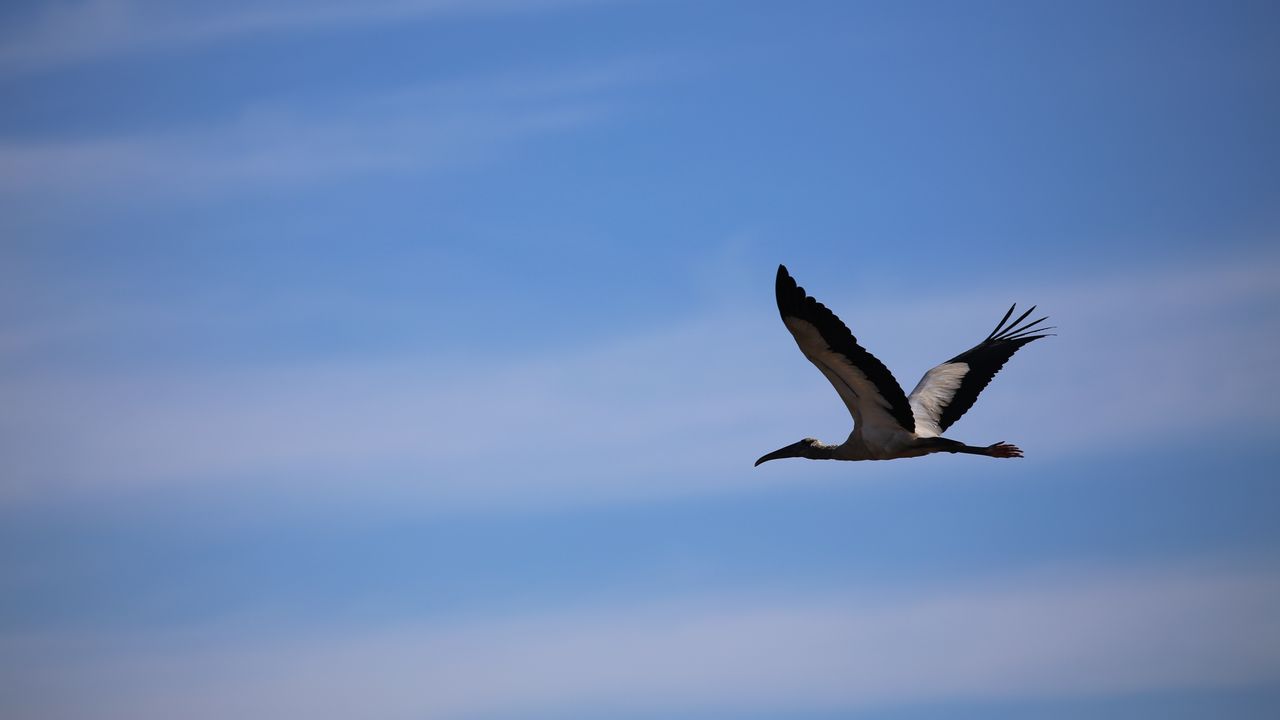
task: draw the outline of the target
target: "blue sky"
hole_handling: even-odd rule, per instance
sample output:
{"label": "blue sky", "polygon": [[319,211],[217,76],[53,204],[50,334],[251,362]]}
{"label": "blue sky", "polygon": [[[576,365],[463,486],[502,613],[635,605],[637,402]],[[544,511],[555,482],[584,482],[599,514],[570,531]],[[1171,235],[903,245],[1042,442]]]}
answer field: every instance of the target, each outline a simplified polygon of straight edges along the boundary
{"label": "blue sky", "polygon": [[[0,672],[0,714],[7,718],[583,718],[735,720],[859,718],[1273,718],[1280,709],[1280,500],[1274,368],[1280,364],[1280,19],[1272,3],[800,3],[549,0],[197,3],[99,0],[0,6]],[[1040,304],[1061,330],[1017,355],[949,435],[973,443],[1016,442],[1028,455],[1017,463],[947,456],[888,463],[751,462],[803,436],[843,440],[849,416],[776,319],[771,279],[783,261],[905,384],[983,337],[1011,301]]]}

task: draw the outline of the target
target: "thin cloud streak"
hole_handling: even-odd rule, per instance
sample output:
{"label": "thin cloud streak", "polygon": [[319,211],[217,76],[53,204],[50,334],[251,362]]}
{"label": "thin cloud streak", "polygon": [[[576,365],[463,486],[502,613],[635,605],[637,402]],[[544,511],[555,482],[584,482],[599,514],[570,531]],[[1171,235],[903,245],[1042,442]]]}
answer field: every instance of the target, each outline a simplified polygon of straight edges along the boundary
{"label": "thin cloud streak", "polygon": [[221,126],[125,136],[53,141],[0,142],[0,195],[43,198],[81,197],[116,202],[135,202],[255,190],[263,187],[307,185],[379,174],[429,172],[491,156],[514,142],[588,126],[610,115],[609,105],[601,96],[609,87],[636,79],[636,64],[621,63],[585,72],[535,73],[478,80],[465,87],[458,83],[407,89],[381,96],[341,98],[327,106],[275,105],[246,108],[233,122]]}
{"label": "thin cloud streak", "polygon": [[155,633],[146,637],[9,637],[3,658],[16,687],[40,687],[42,695],[6,694],[10,711],[61,714],[83,705],[102,718],[281,716],[327,718],[358,714],[380,717],[478,718],[541,711],[639,710],[860,709],[936,701],[1080,697],[1247,686],[1280,680],[1280,576],[1254,569],[1217,570],[1186,566],[1156,570],[1109,570],[946,588],[890,597],[843,593],[792,598],[670,598],[542,616],[478,618],[463,623],[341,628],[327,623],[319,635],[302,629],[266,631],[249,624]]}
{"label": "thin cloud streak", "polygon": [[307,31],[331,28],[371,25],[452,15],[537,12],[601,0],[375,0],[368,2],[292,2],[286,1],[212,4],[151,2],[144,0],[88,0],[51,7],[25,27],[11,30],[0,43],[0,71],[21,72],[55,67],[113,56],[172,51],[215,44],[253,35]]}
{"label": "thin cloud streak", "polygon": [[[125,488],[235,483],[235,478],[308,477],[308,483],[359,476],[361,494],[372,477],[389,486],[413,486],[439,508],[472,503],[577,502],[744,488],[740,472],[760,451],[805,434],[843,435],[849,418],[821,378],[803,362],[763,301],[757,307],[694,317],[681,325],[530,357],[508,354],[487,365],[443,363],[430,355],[395,355],[341,363],[230,371],[199,368],[162,375],[30,375],[0,383],[7,401],[0,422],[23,431],[7,450],[11,469],[3,493],[5,502]],[[1029,450],[1028,464],[1063,453],[1109,452],[1115,442],[1153,443],[1275,418],[1276,404],[1259,401],[1258,386],[1280,360],[1275,319],[1240,316],[1240,307],[1273,306],[1280,294],[1270,255],[1213,270],[1172,268],[1117,282],[1081,278],[1083,290],[1051,289],[1040,292],[1063,328],[1061,335],[1029,347],[1010,364],[952,435],[980,442],[1009,439]],[[981,338],[955,329],[956,340],[901,332],[902,327],[940,327],[909,308],[871,307],[858,311],[874,328],[865,337],[893,337],[893,355],[941,360]],[[940,298],[920,304],[950,315],[1000,306],[974,298]],[[725,365],[692,362],[728,354],[735,360]],[[1229,347],[1233,351],[1206,359],[1206,348]],[[1124,323],[1117,327],[1113,308],[1126,307]],[[617,367],[628,367],[626,383],[618,383]],[[1194,306],[1196,322],[1185,321]]]}

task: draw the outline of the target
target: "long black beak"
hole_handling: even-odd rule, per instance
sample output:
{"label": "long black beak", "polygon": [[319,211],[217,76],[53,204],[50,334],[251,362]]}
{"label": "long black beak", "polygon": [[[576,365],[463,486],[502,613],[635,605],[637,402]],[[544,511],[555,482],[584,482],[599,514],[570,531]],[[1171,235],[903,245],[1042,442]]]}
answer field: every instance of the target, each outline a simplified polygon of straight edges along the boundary
{"label": "long black beak", "polygon": [[767,454],[759,458],[754,464],[755,467],[765,462],[778,459],[801,456],[803,451],[807,446],[807,442],[802,440]]}

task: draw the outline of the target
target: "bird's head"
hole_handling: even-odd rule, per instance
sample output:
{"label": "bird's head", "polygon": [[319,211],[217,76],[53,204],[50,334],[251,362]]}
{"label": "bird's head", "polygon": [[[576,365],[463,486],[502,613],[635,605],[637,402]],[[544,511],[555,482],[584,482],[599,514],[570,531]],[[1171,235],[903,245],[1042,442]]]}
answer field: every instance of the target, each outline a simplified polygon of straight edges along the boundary
{"label": "bird's head", "polygon": [[761,457],[755,462],[755,466],[771,460],[794,457],[812,457],[812,450],[821,444],[814,438],[806,438],[797,442],[774,451]]}

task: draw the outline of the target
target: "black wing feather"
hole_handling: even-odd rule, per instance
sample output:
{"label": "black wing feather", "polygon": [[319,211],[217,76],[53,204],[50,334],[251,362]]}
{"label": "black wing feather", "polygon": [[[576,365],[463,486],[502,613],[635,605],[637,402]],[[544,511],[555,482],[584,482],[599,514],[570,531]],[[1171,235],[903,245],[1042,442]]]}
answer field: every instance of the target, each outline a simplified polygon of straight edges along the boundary
{"label": "black wing feather", "polygon": [[984,341],[943,364],[964,363],[970,367],[951,400],[943,410],[939,419],[939,427],[944,431],[963,416],[972,406],[982,391],[1015,352],[1026,344],[1049,335],[1046,331],[1055,328],[1039,326],[1046,320],[1047,316],[1019,326],[1035,309],[1034,305],[1006,327],[1006,323],[1014,311],[1015,303]]}
{"label": "black wing feather", "polygon": [[789,274],[785,266],[780,265],[777,273],[776,286],[777,303],[781,318],[794,317],[812,324],[816,328],[831,350],[844,356],[863,373],[890,405],[890,414],[908,432],[915,432],[915,420],[906,395],[892,374],[883,363],[858,344],[856,338],[843,322],[830,310],[805,292]]}

